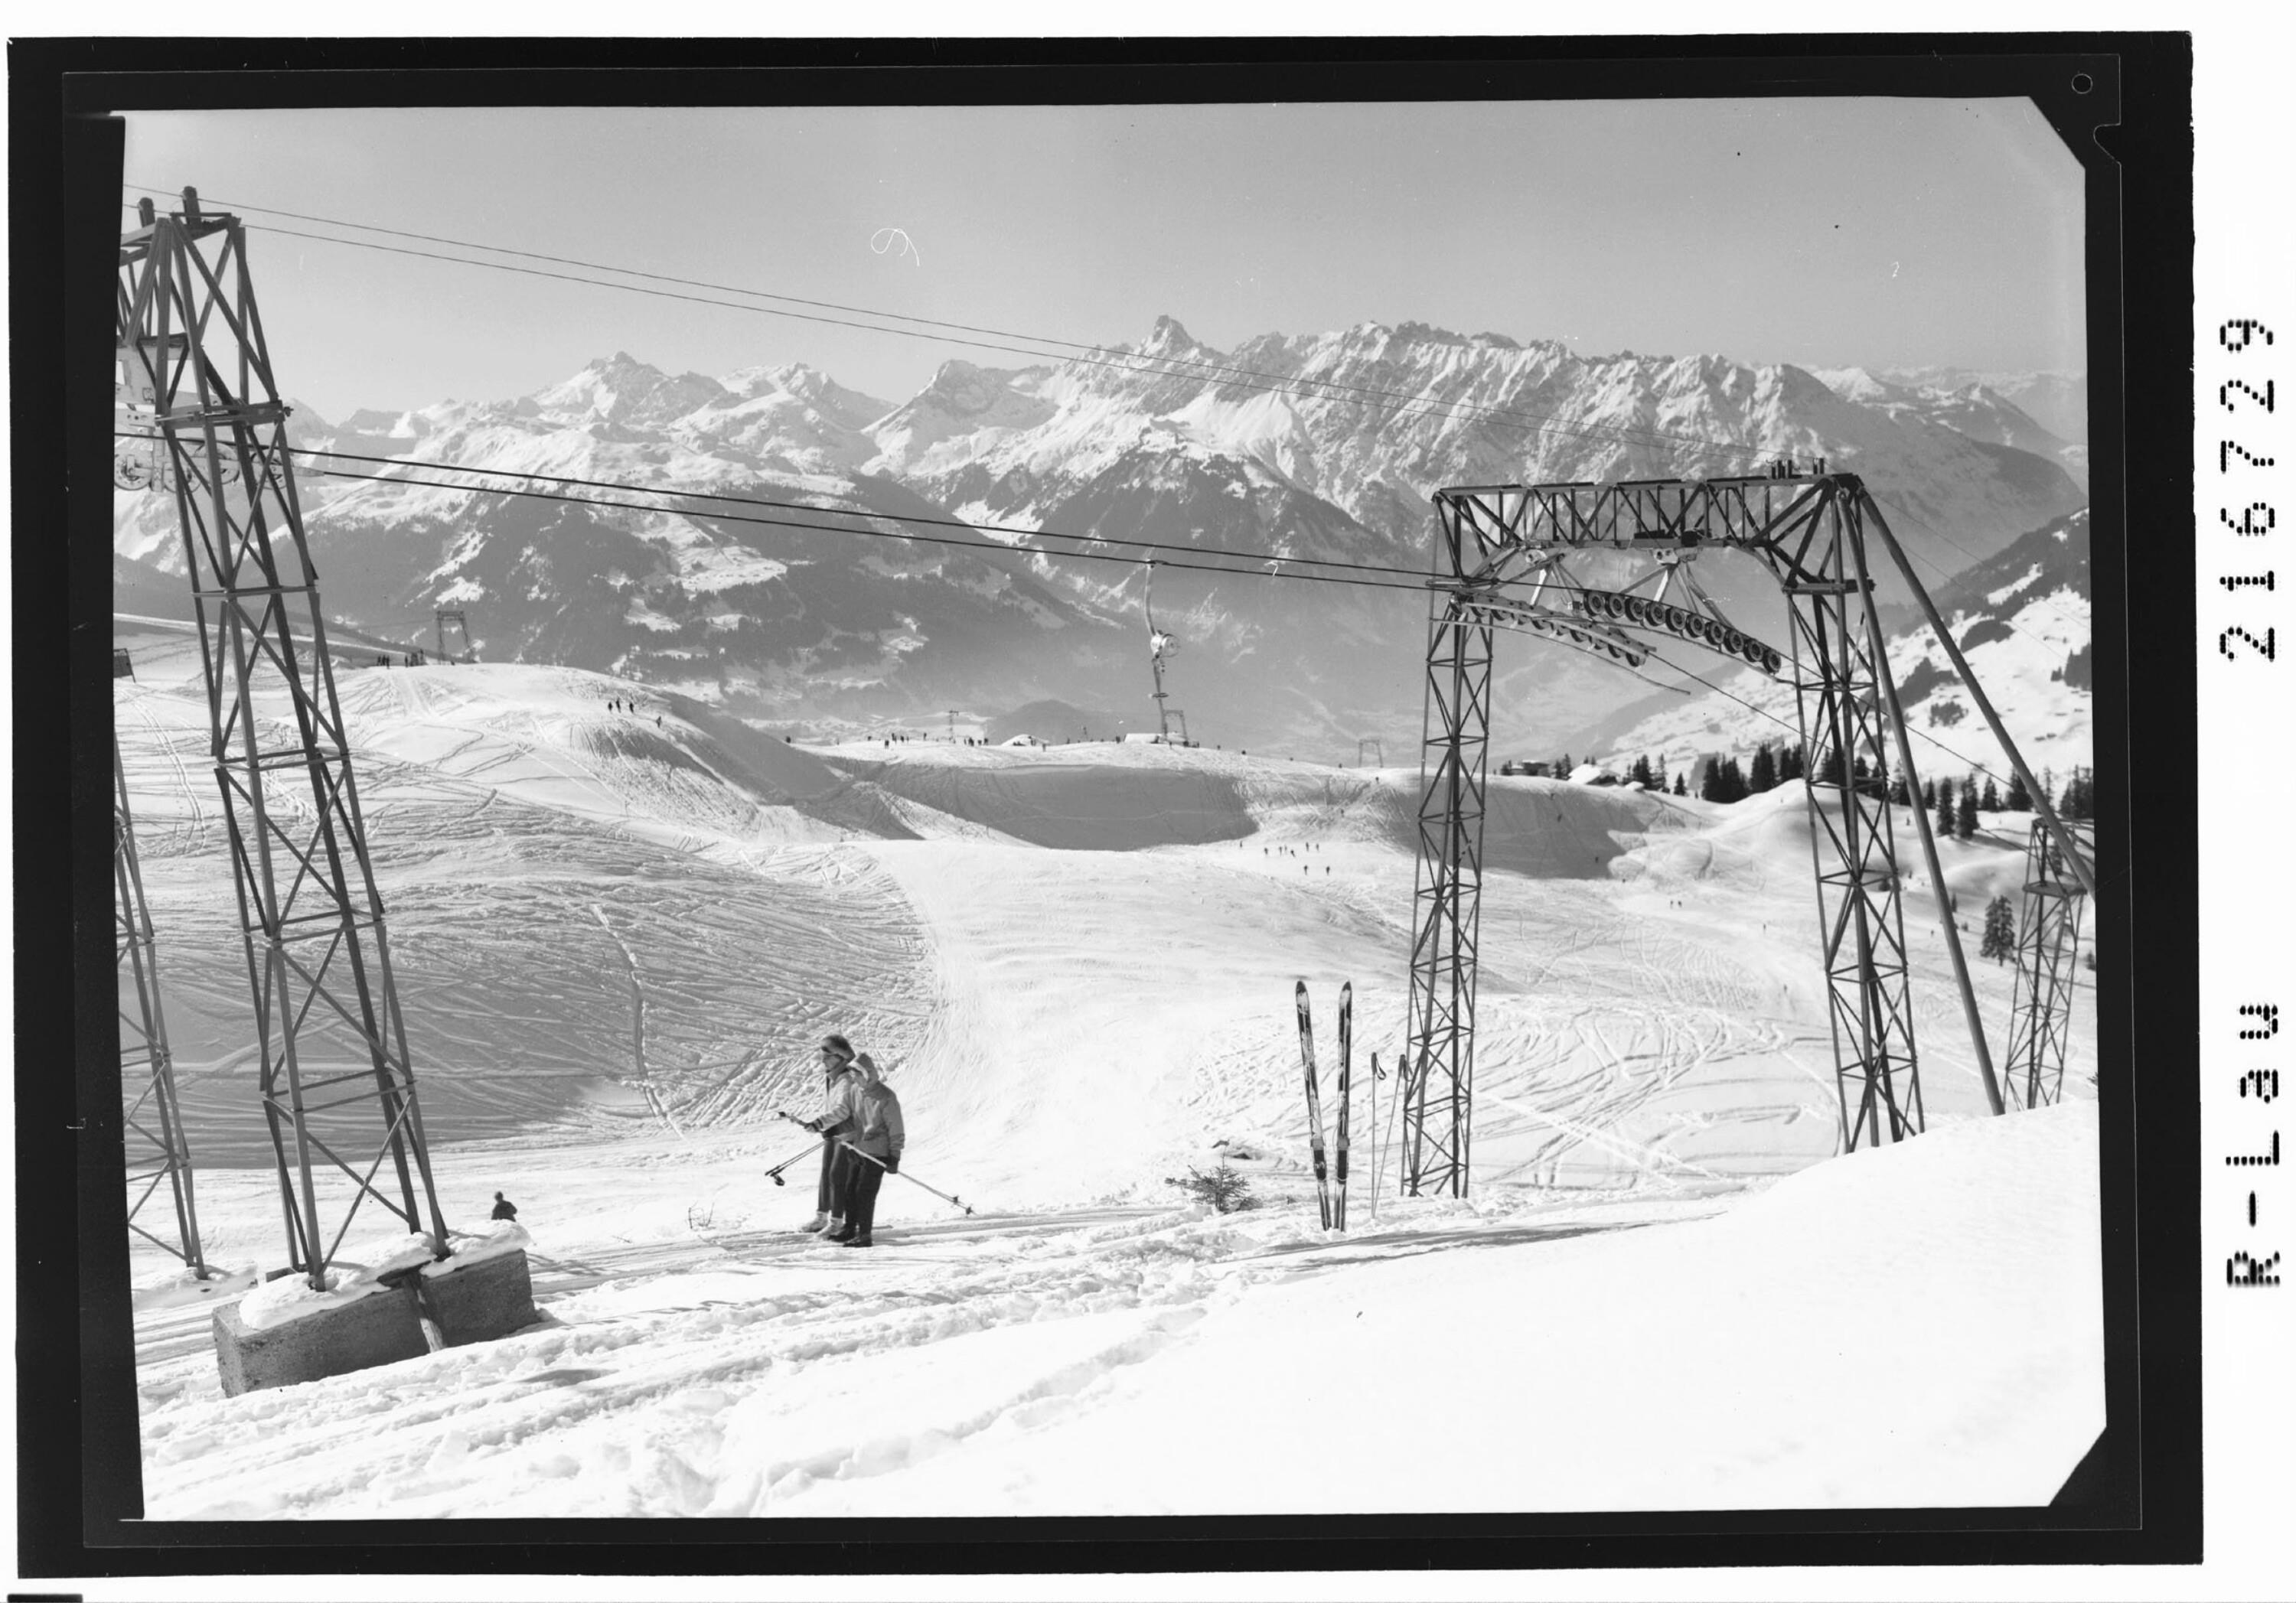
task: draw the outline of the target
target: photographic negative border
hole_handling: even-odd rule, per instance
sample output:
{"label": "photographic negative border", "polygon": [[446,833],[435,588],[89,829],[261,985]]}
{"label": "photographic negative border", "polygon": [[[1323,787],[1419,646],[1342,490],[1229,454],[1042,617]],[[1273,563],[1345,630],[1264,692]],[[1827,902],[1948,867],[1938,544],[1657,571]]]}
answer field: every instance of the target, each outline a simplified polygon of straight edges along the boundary
{"label": "photographic negative border", "polygon": [[[2155,953],[2196,951],[2194,844],[2159,830],[2135,842],[2131,821],[2190,807],[2168,787],[2194,765],[2159,757],[2157,731],[2184,728],[2194,686],[2182,650],[2148,651],[2133,683],[2129,531],[2190,526],[2191,40],[2172,33],[1499,39],[904,41],[146,39],[16,42],[12,47],[12,261],[19,659],[66,659],[68,698],[38,674],[17,679],[18,1281],[21,1574],[38,1575],[518,1572],[720,1574],[2194,1562],[2201,1555],[2198,1172],[2193,977],[2148,974],[2141,1012],[2129,980],[2136,931]],[[123,1229],[103,798],[110,784],[93,698],[111,693],[102,662],[110,487],[102,369],[109,364],[108,283],[116,237],[119,111],[273,105],[812,104],[2031,95],[2085,170],[2100,880],[2097,986],[2108,1431],[2047,1509],[1559,1515],[869,1521],[864,1540],[846,1522],[577,1521],[370,1522],[148,1525],[136,1518],[137,1436]],[[2146,583],[2145,636],[2188,637],[2190,585]],[[2138,705],[2159,711],[2137,769],[2129,734]],[[2182,568],[2190,543],[2160,540],[2143,557]],[[54,890],[69,893],[74,941],[54,940]],[[95,495],[69,499],[57,464]],[[49,844],[69,820],[69,859]]]}

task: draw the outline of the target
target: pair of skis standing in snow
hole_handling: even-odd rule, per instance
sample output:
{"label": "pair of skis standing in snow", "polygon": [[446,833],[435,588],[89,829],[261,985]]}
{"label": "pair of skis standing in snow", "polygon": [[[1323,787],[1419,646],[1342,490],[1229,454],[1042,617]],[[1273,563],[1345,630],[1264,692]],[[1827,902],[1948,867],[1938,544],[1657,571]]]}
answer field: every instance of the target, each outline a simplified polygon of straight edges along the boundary
{"label": "pair of skis standing in snow", "polygon": [[[1345,1229],[1349,1172],[1352,1018],[1352,984],[1343,984],[1341,994],[1339,1021],[1339,1067],[1336,1091],[1339,1106],[1335,1133],[1335,1165],[1328,1165],[1318,1077],[1307,984],[1303,978],[1295,984],[1295,1000],[1304,1074],[1311,1152],[1321,1222],[1324,1229]],[[1379,1075],[1375,1052],[1372,1058],[1374,1078]],[[1331,1182],[1336,1178],[1336,1196]]]}

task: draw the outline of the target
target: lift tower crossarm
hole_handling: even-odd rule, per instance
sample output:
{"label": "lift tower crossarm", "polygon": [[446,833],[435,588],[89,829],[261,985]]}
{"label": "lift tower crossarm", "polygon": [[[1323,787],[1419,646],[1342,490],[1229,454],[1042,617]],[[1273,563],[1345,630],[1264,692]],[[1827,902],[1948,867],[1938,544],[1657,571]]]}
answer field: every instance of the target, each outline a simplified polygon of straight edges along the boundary
{"label": "lift tower crossarm", "polygon": [[1445,488],[1435,493],[1436,503],[1456,518],[1472,559],[1463,562],[1456,582],[1472,585],[1509,582],[1554,548],[1676,550],[1716,544],[1776,551],[1793,546],[1798,568],[1821,509],[1836,497],[1862,495],[1863,485],[1855,474],[1796,475]]}

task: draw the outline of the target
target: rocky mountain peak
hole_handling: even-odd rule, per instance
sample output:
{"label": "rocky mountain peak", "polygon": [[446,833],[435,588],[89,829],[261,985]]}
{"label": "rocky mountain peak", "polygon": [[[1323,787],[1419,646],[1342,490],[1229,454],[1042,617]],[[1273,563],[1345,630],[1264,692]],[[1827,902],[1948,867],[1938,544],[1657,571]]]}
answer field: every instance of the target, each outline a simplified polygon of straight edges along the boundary
{"label": "rocky mountain peak", "polygon": [[1177,320],[1168,315],[1159,315],[1149,336],[1139,348],[1140,355],[1151,356],[1183,356],[1206,352],[1210,349],[1198,342]]}
{"label": "rocky mountain peak", "polygon": [[595,358],[568,380],[537,392],[532,397],[543,413],[565,414],[623,424],[659,426],[726,395],[719,382],[704,375],[690,372],[674,377],[619,350],[611,356]]}

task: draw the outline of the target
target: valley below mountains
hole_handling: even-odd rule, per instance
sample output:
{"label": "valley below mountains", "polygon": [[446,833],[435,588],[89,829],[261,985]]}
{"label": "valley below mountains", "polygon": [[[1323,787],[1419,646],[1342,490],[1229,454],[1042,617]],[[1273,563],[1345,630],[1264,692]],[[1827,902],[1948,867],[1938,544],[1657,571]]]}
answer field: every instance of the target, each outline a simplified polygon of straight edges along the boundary
{"label": "valley below mountains", "polygon": [[[1432,518],[1427,496],[1443,485],[1740,473],[1785,453],[1862,474],[1932,586],[2086,506],[2085,392],[2061,375],[1916,373],[1747,365],[1720,356],[1576,356],[1561,344],[1406,324],[1255,339],[1222,352],[1162,317],[1144,341],[1011,370],[952,361],[898,405],[860,394],[800,364],[673,375],[619,352],[530,396],[327,420],[299,405],[289,426],[300,495],[328,616],[381,639],[427,642],[434,607],[460,607],[481,658],[605,671],[776,729],[850,732],[888,724],[989,723],[1031,704],[1106,709],[1095,735],[1154,729],[1143,593],[1152,580],[1156,623],[1179,641],[1165,684],[1198,741],[1341,763],[1375,736],[1392,762],[1414,751],[1421,724]],[[1508,638],[1494,681],[1493,738],[1508,750],[1591,746],[1653,687],[1563,647]],[[115,609],[187,615],[172,499],[123,490],[115,500]],[[1753,563],[1707,560],[1699,578],[1744,626],[1780,641],[1778,597]],[[1403,570],[1379,587],[1298,580],[1305,557]],[[1727,728],[1694,733],[1718,748],[1775,735],[1751,713],[1710,696]],[[1715,678],[1725,665],[1684,646],[1684,665]]]}

